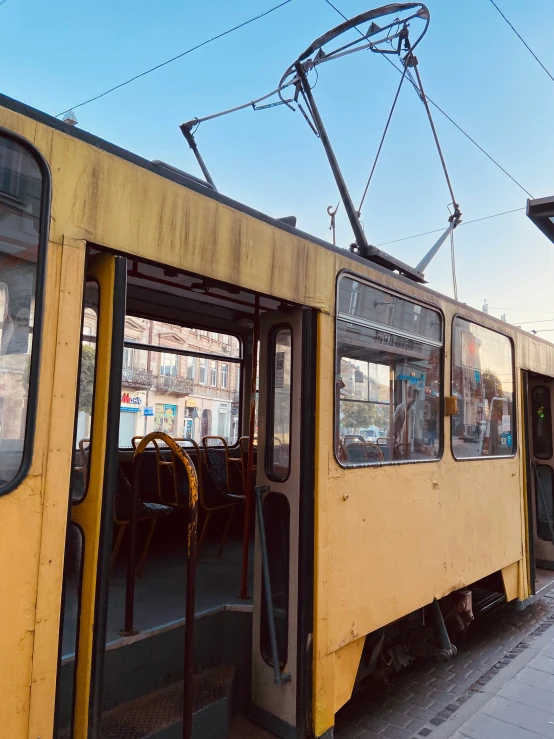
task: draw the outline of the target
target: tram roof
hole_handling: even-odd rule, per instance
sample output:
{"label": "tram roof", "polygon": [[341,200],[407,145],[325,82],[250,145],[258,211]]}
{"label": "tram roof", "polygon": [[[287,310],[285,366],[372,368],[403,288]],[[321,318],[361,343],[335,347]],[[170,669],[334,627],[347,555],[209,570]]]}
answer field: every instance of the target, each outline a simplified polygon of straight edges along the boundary
{"label": "tram roof", "polygon": [[391,284],[390,279],[403,284],[407,288],[406,293],[416,297],[421,295],[459,307],[460,313],[471,314],[472,319],[484,324],[492,324],[499,330],[503,327],[505,333],[517,332],[527,338],[552,346],[552,342],[523,330],[460,302],[374,262],[363,258],[345,249],[333,245],[311,234],[290,225],[282,220],[270,216],[249,206],[212,189],[199,178],[176,169],[172,165],[155,161],[151,161],[82,129],[66,123],[48,114],[0,93],[0,107],[28,118],[148,171],[192,191],[275,228],[312,243],[339,256],[343,261],[346,268],[356,272],[359,265],[363,268],[359,276],[372,277],[367,272],[372,271],[387,277],[386,286],[401,289],[400,285]]}

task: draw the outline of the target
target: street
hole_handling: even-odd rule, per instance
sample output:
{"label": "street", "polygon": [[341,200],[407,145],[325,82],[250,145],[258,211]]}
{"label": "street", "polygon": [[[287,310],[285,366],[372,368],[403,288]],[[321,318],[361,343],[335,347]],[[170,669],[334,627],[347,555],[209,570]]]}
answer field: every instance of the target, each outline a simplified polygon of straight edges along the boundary
{"label": "street", "polygon": [[364,681],[355,690],[353,698],[336,716],[335,739],[373,739],[385,737],[389,739],[419,739],[430,735],[447,720],[476,693],[482,691],[485,685],[516,657],[530,647],[554,622],[554,589],[541,596],[524,611],[517,612],[513,603],[504,605],[476,619],[455,659],[444,663],[419,660],[392,679],[390,685],[380,685]]}

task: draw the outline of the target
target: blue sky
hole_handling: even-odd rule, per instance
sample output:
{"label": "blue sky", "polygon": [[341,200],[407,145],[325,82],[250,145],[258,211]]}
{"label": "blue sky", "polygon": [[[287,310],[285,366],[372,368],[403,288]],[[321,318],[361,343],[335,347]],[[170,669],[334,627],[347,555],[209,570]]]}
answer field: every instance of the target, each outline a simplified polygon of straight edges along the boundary
{"label": "blue sky", "polygon": [[[54,115],[276,4],[276,0],[206,0],[202,3],[135,0],[70,3],[59,0],[8,0],[0,7],[3,35],[0,56],[3,72],[0,91]],[[488,0],[428,0],[432,24],[417,53],[426,92],[536,197],[554,195],[554,147],[553,143],[554,85],[518,40]],[[342,20],[323,0],[294,0],[278,11],[98,101],[76,110],[79,126],[150,159],[161,159],[198,175],[198,168],[178,128],[180,122],[244,102],[275,88],[284,70],[312,40]],[[274,216],[297,215],[299,227],[330,241],[327,205],[336,205],[339,196],[321,146],[299,115],[282,107],[262,112],[246,111],[201,125],[196,138],[220,191]],[[461,227],[455,232],[459,300],[480,308],[485,297],[494,315],[505,312],[510,322],[537,321],[523,328],[554,328],[554,294],[547,279],[554,274],[554,247],[521,212]],[[362,215],[369,242],[379,244],[446,225],[449,197],[422,104],[407,84],[402,93]],[[364,52],[322,67],[315,93],[355,202],[359,201],[398,82],[398,75],[381,57]],[[527,196],[438,113],[433,113],[457,198],[466,220],[525,206]],[[523,3],[519,0],[497,0],[501,8],[545,64],[554,74],[554,3],[550,0]],[[425,272],[432,288],[451,295],[453,290],[447,244]],[[386,245],[386,250],[414,266],[433,243],[434,235]],[[365,0],[333,0],[348,17],[372,6]],[[338,216],[338,244],[346,246],[353,240],[342,208]],[[554,330],[540,335],[554,341]]]}

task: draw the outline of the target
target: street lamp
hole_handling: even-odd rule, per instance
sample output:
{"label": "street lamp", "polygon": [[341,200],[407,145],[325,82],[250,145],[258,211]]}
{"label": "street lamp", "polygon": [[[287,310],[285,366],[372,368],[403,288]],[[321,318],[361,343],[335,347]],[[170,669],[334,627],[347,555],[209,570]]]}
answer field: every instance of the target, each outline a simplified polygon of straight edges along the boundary
{"label": "street lamp", "polygon": [[554,243],[554,196],[536,199],[528,199],[527,204],[527,215],[534,224]]}

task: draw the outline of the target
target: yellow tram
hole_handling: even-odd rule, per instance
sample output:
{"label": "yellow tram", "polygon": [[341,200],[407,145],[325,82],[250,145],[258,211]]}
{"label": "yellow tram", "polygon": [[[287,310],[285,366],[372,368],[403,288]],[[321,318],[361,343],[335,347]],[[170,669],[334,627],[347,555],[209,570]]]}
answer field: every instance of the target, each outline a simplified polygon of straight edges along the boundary
{"label": "yellow tram", "polygon": [[[363,675],[399,667],[420,654],[448,659],[454,655],[454,634],[471,620],[471,594],[486,593],[486,604],[503,597],[524,606],[554,567],[552,410],[554,346],[438,294],[420,284],[220,195],[204,183],[161,163],[150,162],[5,97],[0,97],[0,275],[1,335],[0,546],[0,734],[4,739],[73,738],[124,736],[179,736],[183,686],[188,503],[198,485],[199,527],[194,628],[193,736],[228,736],[230,710],[241,710],[279,737],[332,737],[334,717]],[[176,445],[191,463],[189,482],[180,473]],[[126,580],[125,567],[134,557],[139,577]],[[142,471],[133,477],[133,458],[140,449]],[[127,533],[134,520],[134,550]]]}

